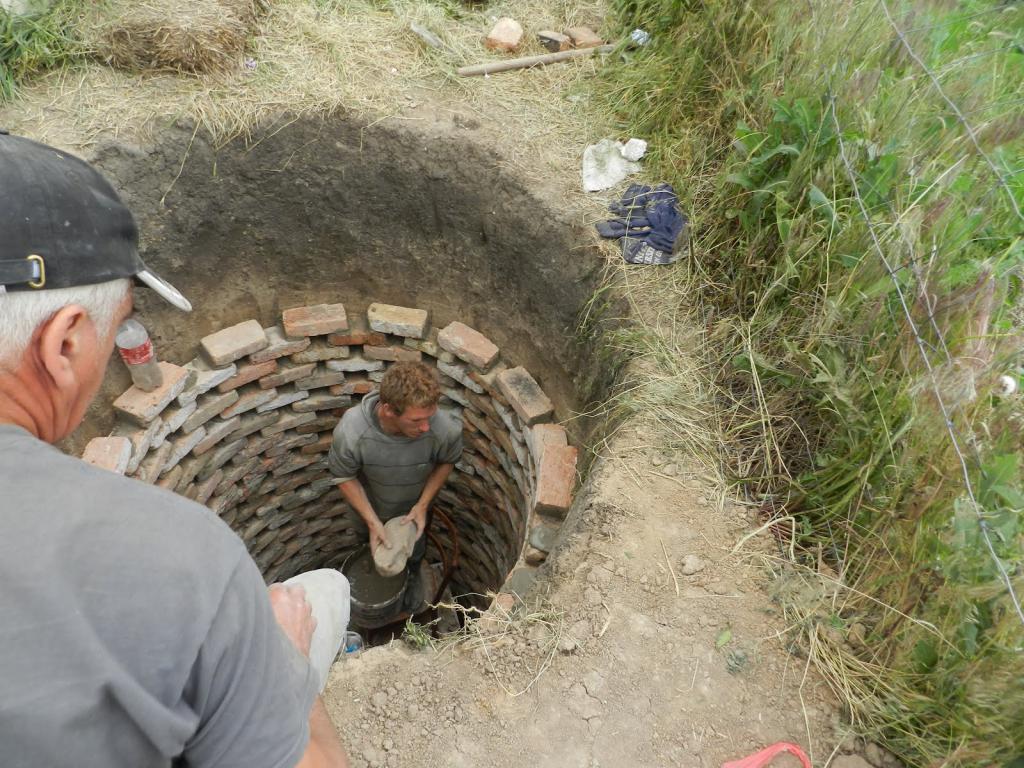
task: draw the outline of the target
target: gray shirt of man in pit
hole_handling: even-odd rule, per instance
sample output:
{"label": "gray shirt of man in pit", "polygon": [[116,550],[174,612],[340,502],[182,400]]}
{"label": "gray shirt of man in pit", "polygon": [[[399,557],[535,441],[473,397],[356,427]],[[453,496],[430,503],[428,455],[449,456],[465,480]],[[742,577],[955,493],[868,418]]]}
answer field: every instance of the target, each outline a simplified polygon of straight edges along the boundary
{"label": "gray shirt of man in pit", "polygon": [[301,759],[309,741],[308,714],[319,689],[316,674],[275,622],[264,581],[240,539],[208,509],[172,493],[86,464],[66,455],[14,425],[0,424],[0,741],[0,763],[4,768],[201,766],[291,768]]}
{"label": "gray shirt of man in pit", "polygon": [[439,408],[430,420],[430,431],[416,438],[386,434],[382,429],[376,413],[379,395],[374,392],[364,398],[360,405],[346,411],[333,434],[333,441],[328,460],[329,469],[339,483],[359,479],[374,510],[382,522],[408,513],[417,502],[431,472],[438,464],[456,464],[463,452],[462,427],[454,417]]}

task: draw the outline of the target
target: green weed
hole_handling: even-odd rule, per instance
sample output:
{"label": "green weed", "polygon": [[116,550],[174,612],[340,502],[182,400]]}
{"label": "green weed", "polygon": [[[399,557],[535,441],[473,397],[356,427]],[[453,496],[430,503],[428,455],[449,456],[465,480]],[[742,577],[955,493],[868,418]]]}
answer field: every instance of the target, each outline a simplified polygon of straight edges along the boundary
{"label": "green weed", "polygon": [[37,14],[14,15],[0,8],[0,103],[10,100],[16,92],[18,85],[30,77],[45,71],[58,68],[85,56],[86,51],[76,38],[73,30],[74,22],[81,7],[81,0],[61,0],[46,10]]}

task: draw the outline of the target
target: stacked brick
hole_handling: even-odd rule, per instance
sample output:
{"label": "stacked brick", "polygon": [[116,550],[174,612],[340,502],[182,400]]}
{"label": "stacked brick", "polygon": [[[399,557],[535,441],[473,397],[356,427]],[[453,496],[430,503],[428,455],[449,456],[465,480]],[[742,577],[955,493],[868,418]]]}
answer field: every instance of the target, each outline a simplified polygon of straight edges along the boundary
{"label": "stacked brick", "polygon": [[[120,420],[110,436],[91,441],[82,457],[91,463],[157,485],[208,506],[240,535],[269,582],[312,568],[339,567],[359,545],[357,518],[342,498],[326,465],[332,432],[344,412],[377,387],[386,367],[399,360],[422,360],[438,367],[443,393],[441,405],[463,423],[465,452],[435,503],[457,526],[461,556],[452,582],[457,593],[487,594],[513,582],[521,592],[554,544],[559,523],[571,505],[577,455],[562,427],[552,422],[554,406],[527,370],[504,363],[499,349],[481,333],[459,322],[435,330],[425,310],[373,303],[364,315],[350,317],[341,303],[285,309],[280,324],[265,328],[253,319],[221,330],[200,340],[200,356],[182,366],[162,362],[164,385],[153,393],[130,388],[112,404]],[[446,549],[452,550],[447,529],[437,524],[433,530]]]}

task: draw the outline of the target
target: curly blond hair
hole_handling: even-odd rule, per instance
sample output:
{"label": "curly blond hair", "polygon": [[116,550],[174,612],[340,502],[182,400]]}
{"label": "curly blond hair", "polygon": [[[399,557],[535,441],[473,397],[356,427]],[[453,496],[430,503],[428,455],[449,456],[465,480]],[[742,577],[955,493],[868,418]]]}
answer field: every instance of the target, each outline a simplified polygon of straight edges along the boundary
{"label": "curly blond hair", "polygon": [[392,407],[397,414],[401,415],[409,407],[427,408],[437,404],[441,393],[436,369],[421,362],[397,362],[386,371],[380,383],[380,401]]}

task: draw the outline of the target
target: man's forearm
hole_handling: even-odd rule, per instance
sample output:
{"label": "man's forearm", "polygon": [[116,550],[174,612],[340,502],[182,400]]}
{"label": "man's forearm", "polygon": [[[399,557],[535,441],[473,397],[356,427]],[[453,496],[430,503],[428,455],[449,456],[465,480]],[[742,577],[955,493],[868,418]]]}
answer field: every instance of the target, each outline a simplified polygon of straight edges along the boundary
{"label": "man's forearm", "polygon": [[439,464],[431,473],[428,477],[427,481],[417,503],[418,506],[428,507],[443,486],[454,467],[454,464]]}
{"label": "man's forearm", "polygon": [[371,529],[381,523],[371,505],[364,488],[358,479],[354,478],[338,485],[339,489],[344,497],[362,519]]}
{"label": "man's forearm", "polygon": [[305,754],[295,768],[348,768],[348,763],[346,755],[321,698],[317,696],[309,716],[310,738]]}

